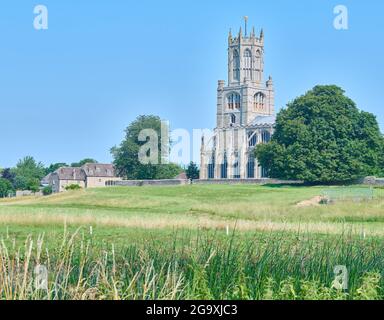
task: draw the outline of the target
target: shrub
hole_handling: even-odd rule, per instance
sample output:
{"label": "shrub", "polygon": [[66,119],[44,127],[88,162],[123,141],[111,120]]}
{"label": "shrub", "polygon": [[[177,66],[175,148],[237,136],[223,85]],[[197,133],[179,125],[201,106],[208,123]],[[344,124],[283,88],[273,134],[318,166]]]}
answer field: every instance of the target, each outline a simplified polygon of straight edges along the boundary
{"label": "shrub", "polygon": [[47,186],[45,187],[44,187],[42,191],[43,195],[48,196],[46,195],[51,195],[53,191],[51,186]]}
{"label": "shrub", "polygon": [[199,179],[199,170],[197,166],[194,162],[190,162],[186,171],[186,176],[187,174],[188,179],[195,180],[195,179]]}
{"label": "shrub", "polygon": [[67,186],[66,185],[65,190],[70,191],[78,190],[82,189],[80,185],[76,184],[72,184]]}

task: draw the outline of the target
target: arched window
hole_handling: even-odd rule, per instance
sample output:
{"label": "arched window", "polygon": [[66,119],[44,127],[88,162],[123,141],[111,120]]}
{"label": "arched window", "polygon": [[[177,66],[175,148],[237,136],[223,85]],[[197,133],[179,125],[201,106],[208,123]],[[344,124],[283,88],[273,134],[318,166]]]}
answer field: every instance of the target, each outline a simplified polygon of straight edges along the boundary
{"label": "arched window", "polygon": [[238,158],[236,158],[235,163],[233,165],[233,179],[240,179],[240,159]]}
{"label": "arched window", "polygon": [[255,176],[255,159],[253,155],[254,154],[250,154],[248,158],[247,171],[247,178],[254,178]]}
{"label": "arched window", "polygon": [[261,54],[260,50],[257,50],[255,57],[255,69],[260,70],[261,68]]}
{"label": "arched window", "polygon": [[244,52],[244,64],[245,78],[250,79],[252,79],[252,73],[251,75],[252,65],[252,55],[250,50],[248,49],[247,48]]}
{"label": "arched window", "polygon": [[261,77],[262,61],[262,55],[260,51],[261,50],[257,50],[255,57],[254,66],[255,64],[256,74],[256,81],[261,81]]}
{"label": "arched window", "polygon": [[214,178],[215,162],[215,155],[213,154],[210,160],[210,163],[208,165],[208,179],[212,179]]}
{"label": "arched window", "polygon": [[248,133],[248,143],[249,147],[253,147],[256,146],[257,142],[257,132],[255,131],[251,131],[249,132]]}
{"label": "arched window", "polygon": [[227,106],[229,110],[233,110],[235,109],[239,110],[241,105],[240,101],[241,101],[240,95],[238,93],[232,92],[234,93],[230,93],[227,97]]}
{"label": "arched window", "polygon": [[232,124],[236,124],[236,116],[233,114],[231,114],[230,119],[230,123]]}
{"label": "arched window", "polygon": [[233,55],[233,79],[237,81],[241,80],[240,79],[240,59],[239,54],[237,50],[234,50]]}
{"label": "arched window", "polygon": [[232,178],[235,179],[240,179],[240,157],[239,152],[235,152],[232,167]]}
{"label": "arched window", "polygon": [[254,110],[256,111],[263,110],[265,106],[265,95],[261,92],[259,92],[254,95]]}
{"label": "arched window", "polygon": [[268,143],[271,139],[271,135],[269,131],[265,130],[263,130],[261,135],[262,139],[263,144],[264,143]]}
{"label": "arched window", "polygon": [[222,179],[226,179],[227,177],[227,173],[228,163],[226,154],[224,154],[224,160],[222,164],[221,165],[221,177]]}

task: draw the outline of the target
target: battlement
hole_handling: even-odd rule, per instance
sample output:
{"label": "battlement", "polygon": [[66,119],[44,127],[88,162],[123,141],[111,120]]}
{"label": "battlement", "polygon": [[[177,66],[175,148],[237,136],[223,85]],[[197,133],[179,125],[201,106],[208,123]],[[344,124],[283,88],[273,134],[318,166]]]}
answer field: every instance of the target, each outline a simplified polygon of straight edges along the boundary
{"label": "battlement", "polygon": [[231,31],[229,32],[228,41],[228,45],[231,46],[238,46],[242,44],[247,45],[263,46],[264,44],[264,33],[261,29],[259,37],[256,36],[254,27],[250,35],[244,34],[243,35],[242,28],[240,28],[240,30],[237,36],[235,37],[232,36],[232,32]]}
{"label": "battlement", "polygon": [[232,34],[231,30],[229,31],[228,40],[229,46],[238,46],[242,44],[247,45],[254,45],[263,46],[264,42],[264,33],[262,28],[258,37],[256,36],[255,27],[252,27],[252,31],[248,36],[248,18],[246,15],[244,18],[245,26],[244,24],[245,30],[244,35],[241,26],[237,36],[233,37]]}

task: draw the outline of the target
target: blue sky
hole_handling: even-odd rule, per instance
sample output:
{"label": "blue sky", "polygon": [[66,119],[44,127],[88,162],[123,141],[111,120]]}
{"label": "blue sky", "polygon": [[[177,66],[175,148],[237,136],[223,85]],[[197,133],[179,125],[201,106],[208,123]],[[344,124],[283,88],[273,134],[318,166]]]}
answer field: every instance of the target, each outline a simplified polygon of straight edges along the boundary
{"label": "blue sky", "polygon": [[[31,155],[45,164],[56,162],[73,162],[90,156],[101,162],[111,162],[109,149],[121,141],[125,127],[140,114],[156,114],[170,122],[172,128],[214,128],[215,122],[217,80],[227,78],[227,34],[230,27],[237,33],[244,15],[249,15],[249,24],[265,31],[265,76],[272,74],[276,90],[276,110],[317,84],[336,84],[343,87],[360,108],[375,114],[384,130],[383,92],[384,76],[384,37],[383,1],[311,0],[231,1],[223,0],[165,1],[81,0],[3,0],[0,13],[0,167],[13,166],[22,156]],[[38,4],[47,5],[49,12],[49,30],[38,31],[33,28],[33,7]],[[333,28],[333,8],[339,4],[347,5],[349,12],[349,30],[339,31]]]}

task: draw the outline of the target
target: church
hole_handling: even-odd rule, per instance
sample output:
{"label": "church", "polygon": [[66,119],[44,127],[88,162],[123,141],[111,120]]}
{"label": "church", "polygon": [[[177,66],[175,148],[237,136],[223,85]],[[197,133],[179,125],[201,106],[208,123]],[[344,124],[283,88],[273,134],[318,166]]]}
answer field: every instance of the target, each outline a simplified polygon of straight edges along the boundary
{"label": "church", "polygon": [[242,27],[234,38],[230,30],[228,37],[228,84],[223,80],[218,80],[217,97],[217,112],[216,127],[212,136],[207,142],[203,136],[201,147],[200,179],[254,179],[267,178],[267,173],[258,163],[254,156],[254,150],[257,144],[268,142],[273,134],[275,120],[274,103],[274,90],[272,78],[264,82],[264,34],[262,29],[257,37],[254,27],[248,36],[247,29],[247,17],[245,17],[245,31],[243,35]]}

